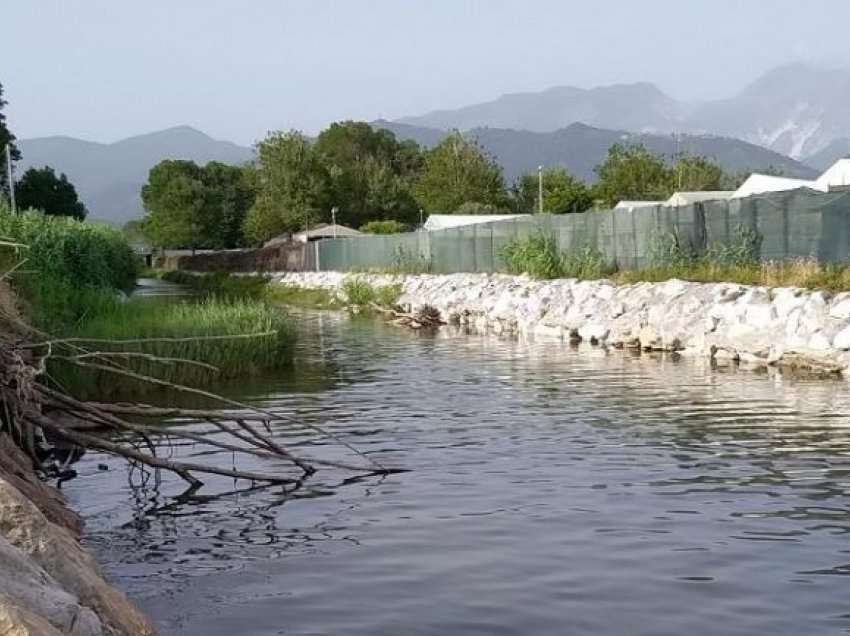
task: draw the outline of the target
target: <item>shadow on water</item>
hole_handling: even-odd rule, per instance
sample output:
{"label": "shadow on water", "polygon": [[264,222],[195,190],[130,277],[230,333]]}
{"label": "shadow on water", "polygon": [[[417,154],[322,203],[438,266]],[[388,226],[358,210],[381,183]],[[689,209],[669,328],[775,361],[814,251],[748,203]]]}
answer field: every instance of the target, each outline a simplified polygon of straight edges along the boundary
{"label": "shadow on water", "polygon": [[[297,486],[260,488],[222,478],[211,480],[198,497],[175,499],[183,485],[169,476],[139,475],[122,463],[90,452],[77,464],[80,477],[64,487],[88,521],[87,539],[112,577],[160,623],[164,634],[729,634],[845,633],[850,627],[846,600],[850,591],[850,494],[850,394],[844,381],[755,373],[734,368],[712,369],[698,362],[583,349],[546,341],[522,342],[451,332],[416,334],[378,322],[330,313],[298,313],[300,336],[295,369],[231,387],[231,395],[324,427],[386,463],[412,471],[380,478],[323,470]],[[274,437],[305,455],[328,459],[345,457],[344,449],[291,424],[276,427]],[[232,454],[188,443],[161,448],[163,453],[232,465]],[[262,460],[240,460],[239,468],[275,468]],[[214,435],[201,422],[183,422],[201,432]]]}

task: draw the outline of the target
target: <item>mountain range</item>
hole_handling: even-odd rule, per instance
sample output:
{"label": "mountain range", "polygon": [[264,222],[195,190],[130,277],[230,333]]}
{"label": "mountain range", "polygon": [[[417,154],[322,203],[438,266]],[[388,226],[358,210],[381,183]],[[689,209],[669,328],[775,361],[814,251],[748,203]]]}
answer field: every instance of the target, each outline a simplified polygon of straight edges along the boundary
{"label": "mountain range", "polygon": [[[808,178],[850,153],[850,70],[828,70],[802,65],[791,65],[772,70],[730,98],[696,103],[675,100],[650,83],[623,84],[587,89],[565,86],[534,93],[508,94],[489,102],[389,121],[374,121],[372,126],[390,129],[401,139],[413,139],[425,147],[437,144],[452,128],[476,137],[481,145],[502,164],[508,183],[540,166],[562,166],[590,182],[596,177],[592,169],[602,161],[612,143],[643,143],[652,151],[670,157],[678,152],[711,157],[729,172],[744,172],[775,168],[790,176]],[[150,168],[163,159],[189,159],[201,163],[215,160],[236,165],[252,159],[252,149],[213,138],[189,126],[180,126],[107,144],[60,136],[19,140],[23,160],[16,166],[19,174],[30,167],[48,165],[68,175],[94,218],[120,225],[143,214],[139,192]]]}
{"label": "mountain range", "polygon": [[540,92],[509,94],[488,102],[398,119],[396,123],[446,130],[453,129],[466,130],[476,127],[490,127],[545,132],[551,132],[578,122],[600,128],[649,133],[697,133],[739,138],[800,160],[816,156],[821,163],[830,163],[844,154],[850,145],[850,69],[827,69],[801,64],[793,64],[773,69],[730,98],[699,102],[681,101],[667,95],[654,85],[647,83],[622,84],[588,89],[565,86],[551,88]]}
{"label": "mountain range", "polygon": [[143,213],[140,195],[141,186],[146,182],[149,169],[163,159],[187,159],[202,163],[210,161],[239,164],[252,159],[253,150],[227,141],[215,140],[190,126],[179,126],[152,133],[131,137],[114,143],[102,144],[64,136],[57,136],[19,140],[17,144],[22,154],[22,160],[15,167],[19,175],[30,167],[52,166],[58,173],[63,171],[75,186],[92,219],[104,220],[116,225],[122,225],[132,219],[141,217]]}

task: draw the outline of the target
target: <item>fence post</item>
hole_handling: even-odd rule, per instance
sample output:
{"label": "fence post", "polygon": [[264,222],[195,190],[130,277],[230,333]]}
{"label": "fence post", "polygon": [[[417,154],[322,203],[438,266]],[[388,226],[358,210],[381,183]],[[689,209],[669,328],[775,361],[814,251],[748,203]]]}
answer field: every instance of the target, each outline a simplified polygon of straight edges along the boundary
{"label": "fence post", "polygon": [[320,262],[320,257],[319,242],[318,240],[314,242],[315,250],[315,266],[317,272],[321,271]]}

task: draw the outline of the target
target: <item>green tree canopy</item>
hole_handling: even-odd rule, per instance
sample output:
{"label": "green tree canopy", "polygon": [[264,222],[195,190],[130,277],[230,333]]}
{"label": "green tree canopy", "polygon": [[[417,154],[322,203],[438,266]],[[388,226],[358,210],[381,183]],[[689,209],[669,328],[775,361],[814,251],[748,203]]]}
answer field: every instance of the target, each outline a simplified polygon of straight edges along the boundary
{"label": "green tree canopy", "polygon": [[142,228],[146,238],[154,245],[173,248],[184,247],[217,249],[238,247],[243,244],[242,228],[248,211],[254,200],[254,180],[249,167],[237,167],[213,161],[202,167],[191,161],[181,160],[164,160],[150,171],[148,182],[142,189],[142,197],[146,213]]}
{"label": "green tree canopy", "polygon": [[201,177],[205,188],[205,197],[202,224],[205,243],[212,248],[235,248],[244,244],[243,227],[248,211],[254,203],[255,193],[254,189],[255,185],[254,170],[252,166],[234,166],[218,162],[210,162],[204,166]]}
{"label": "green tree canopy", "polygon": [[141,194],[146,214],[142,227],[145,237],[155,246],[169,248],[201,247],[203,242],[201,231],[201,219],[204,206],[205,190],[202,173],[202,168],[192,161],[182,160],[164,160],[150,170],[148,181],[142,188]]}
{"label": "green tree canopy", "polygon": [[6,154],[5,149],[7,144],[11,144],[11,156],[14,161],[20,160],[21,156],[19,149],[15,146],[14,142],[16,138],[7,127],[6,117],[2,110],[7,103],[3,98],[3,87],[0,83],[0,191],[7,192],[8,188],[7,177]]}
{"label": "green tree canopy", "polygon": [[[581,212],[590,208],[594,202],[590,188],[582,181],[563,168],[551,168],[543,170],[543,209],[544,213],[560,214],[572,212]],[[516,208],[519,213],[534,213],[538,212],[539,185],[537,173],[530,173],[523,176],[518,180],[513,189]]]}
{"label": "green tree canopy", "polygon": [[332,124],[318,136],[314,149],[327,171],[330,179],[330,200],[338,209],[338,219],[342,224],[357,226],[369,220],[395,220],[411,223],[416,217],[418,208],[412,192],[412,184],[421,164],[421,155],[415,142],[399,143],[391,131],[373,128],[365,122],[344,121]]}
{"label": "green tree canopy", "polygon": [[316,222],[328,220],[330,216],[330,176],[306,137],[298,131],[270,133],[266,139],[257,144],[257,194],[256,199],[245,220],[244,229],[246,239],[254,243],[261,243],[283,232],[297,230]]}
{"label": "green tree canopy", "polygon": [[422,208],[429,212],[448,213],[457,211],[460,206],[466,203],[478,203],[501,208],[508,206],[508,200],[501,168],[494,159],[486,154],[476,141],[465,138],[460,132],[456,131],[446,137],[440,144],[425,152],[423,170],[416,184],[416,198]]}
{"label": "green tree canopy", "polygon": [[40,169],[32,168],[28,169],[16,184],[15,192],[18,205],[21,209],[31,208],[40,210],[49,215],[56,216],[67,216],[82,220],[86,217],[87,211],[83,203],[79,201],[78,195],[75,188],[64,173],[57,177],[53,168],[46,166]]}
{"label": "green tree canopy", "polygon": [[714,160],[701,156],[686,156],[682,155],[677,158],[670,171],[672,191],[699,191],[724,189],[729,180],[722,169]]}
{"label": "green tree canopy", "polygon": [[622,200],[665,200],[672,194],[672,185],[671,170],[665,163],[663,158],[650,152],[642,145],[634,145],[628,146],[617,144],[610,146],[605,161],[594,169],[599,178],[594,187],[596,198],[601,199],[606,205],[611,206]]}

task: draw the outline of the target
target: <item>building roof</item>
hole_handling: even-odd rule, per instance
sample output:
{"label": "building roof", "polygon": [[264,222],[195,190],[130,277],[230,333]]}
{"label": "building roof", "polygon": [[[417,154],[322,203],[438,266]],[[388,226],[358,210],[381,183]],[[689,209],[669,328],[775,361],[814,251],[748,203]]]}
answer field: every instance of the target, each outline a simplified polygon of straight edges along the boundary
{"label": "building roof", "polygon": [[531,215],[525,214],[492,214],[471,215],[449,214],[432,214],[428,218],[424,225],[424,230],[431,231],[464,226],[529,217]]}
{"label": "building roof", "polygon": [[362,236],[362,232],[343,225],[319,224],[308,230],[295,233],[284,233],[273,238],[264,243],[264,247],[269,247],[294,241],[301,242],[306,242],[326,238],[345,238],[349,237]]}
{"label": "building roof", "polygon": [[637,208],[666,205],[664,201],[648,201],[628,200],[624,200],[619,202],[615,205],[614,209],[623,209],[632,210]]}
{"label": "building roof", "polygon": [[816,181],[816,189],[827,191],[832,187],[850,186],[850,158],[847,158],[839,160],[823,173]]}
{"label": "building roof", "polygon": [[816,181],[790,178],[755,173],[749,176],[742,185],[733,194],[732,198],[742,198],[763,193],[787,191],[802,188],[818,189]]}
{"label": "building roof", "polygon": [[730,199],[736,191],[693,191],[675,192],[664,204],[668,206],[681,206],[704,201]]}

